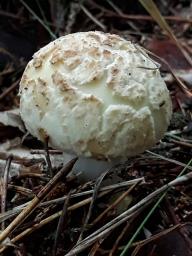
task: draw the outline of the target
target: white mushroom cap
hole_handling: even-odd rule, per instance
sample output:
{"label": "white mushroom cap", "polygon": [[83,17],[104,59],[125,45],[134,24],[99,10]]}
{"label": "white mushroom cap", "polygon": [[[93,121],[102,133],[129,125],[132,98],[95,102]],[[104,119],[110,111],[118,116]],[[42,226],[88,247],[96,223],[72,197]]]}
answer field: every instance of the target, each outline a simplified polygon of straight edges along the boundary
{"label": "white mushroom cap", "polygon": [[48,135],[50,146],[81,156],[99,159],[107,159],[124,158],[138,154],[149,148],[162,138],[169,124],[172,111],[169,93],[161,76],[157,65],[145,52],[142,48],[118,36],[95,31],[96,32],[83,32],[71,34],[61,37],[42,48],[34,54],[33,58],[28,64],[24,72],[20,85],[20,108],[21,116],[29,132],[40,140],[44,140],[44,135]]}

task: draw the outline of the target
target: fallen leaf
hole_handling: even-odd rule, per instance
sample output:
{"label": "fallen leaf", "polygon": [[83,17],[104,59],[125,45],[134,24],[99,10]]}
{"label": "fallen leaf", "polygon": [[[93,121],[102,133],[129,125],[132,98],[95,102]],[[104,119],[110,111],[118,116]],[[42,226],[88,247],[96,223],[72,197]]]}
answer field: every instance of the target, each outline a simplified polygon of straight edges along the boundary
{"label": "fallen leaf", "polygon": [[[150,51],[154,53],[160,57],[164,59],[168,62],[172,69],[178,70],[182,69],[187,70],[191,68],[191,67],[188,63],[183,55],[179,50],[175,44],[169,39],[165,39],[159,40],[155,38],[152,38],[145,43],[145,47]],[[165,68],[163,64],[162,66],[164,68]]]}
{"label": "fallen leaf", "polygon": [[6,126],[9,126],[16,127],[23,132],[25,132],[25,129],[24,124],[20,116],[19,109],[14,109],[12,110],[0,112],[0,123],[1,123]]}
{"label": "fallen leaf", "polygon": [[137,246],[132,254],[132,256],[144,256],[148,255],[153,256],[187,256],[192,255],[192,241],[190,237],[190,235],[192,231],[192,223],[188,223],[186,224],[177,225],[161,232],[159,234],[155,235],[141,243]]}

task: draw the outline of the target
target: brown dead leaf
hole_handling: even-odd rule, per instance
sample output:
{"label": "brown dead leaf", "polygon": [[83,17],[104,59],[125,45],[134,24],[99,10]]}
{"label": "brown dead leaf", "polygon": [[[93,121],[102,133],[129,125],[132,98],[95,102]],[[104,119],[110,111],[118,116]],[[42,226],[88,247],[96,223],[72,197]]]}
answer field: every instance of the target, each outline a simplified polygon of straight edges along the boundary
{"label": "brown dead leaf", "polygon": [[192,255],[192,241],[190,237],[190,236],[192,232],[192,224],[190,223],[189,223],[181,225],[177,225],[166,230],[165,230],[158,234],[153,236],[150,238],[139,244],[137,246],[132,254],[132,256],[144,256],[148,255],[153,256],[187,256]]}
{"label": "brown dead leaf", "polygon": [[[156,38],[152,38],[152,39],[145,43],[145,47],[150,51],[154,53],[167,61],[171,67],[173,69],[177,70],[182,69],[187,70],[191,68],[191,67],[183,55],[174,43],[169,39],[165,39],[159,40]],[[163,68],[165,68],[164,65]]]}

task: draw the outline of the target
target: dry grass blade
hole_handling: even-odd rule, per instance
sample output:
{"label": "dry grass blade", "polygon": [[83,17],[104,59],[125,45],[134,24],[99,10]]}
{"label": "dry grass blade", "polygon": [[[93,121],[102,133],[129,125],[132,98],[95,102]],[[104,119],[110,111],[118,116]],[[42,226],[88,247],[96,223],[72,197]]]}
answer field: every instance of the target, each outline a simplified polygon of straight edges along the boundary
{"label": "dry grass blade", "polygon": [[[109,0],[107,0],[108,4],[112,7],[119,16],[120,17],[122,17],[124,14],[119,7],[115,5],[113,1]],[[126,20],[126,22],[131,28],[137,32],[139,32],[138,28],[137,27],[132,21],[128,20]]]}
{"label": "dry grass blade", "polygon": [[139,215],[140,211],[138,211],[133,217],[130,221],[129,220],[123,229],[121,233],[117,238],[117,239],[114,244],[109,254],[109,256],[111,256],[115,255],[116,249],[117,251],[118,244],[119,244],[121,240],[124,236],[128,229],[131,223],[135,220],[138,215]]}
{"label": "dry grass blade", "polygon": [[98,250],[103,242],[103,241],[107,239],[107,237],[111,234],[110,231],[107,235],[95,242],[96,243],[92,246],[91,251],[90,251],[88,256],[92,256],[99,255],[97,254]]}
{"label": "dry grass blade", "polygon": [[39,0],[36,0],[36,3],[39,9],[44,22],[48,27],[48,22],[44,11],[42,7],[41,8],[41,4]]}
{"label": "dry grass blade", "polygon": [[105,25],[104,25],[95,17],[90,13],[86,7],[81,4],[80,5],[80,6],[84,13],[98,26],[104,31],[106,31],[106,29]]}
{"label": "dry grass blade", "polygon": [[[107,9],[103,6],[102,6],[95,2],[91,0],[89,0],[89,3],[96,8],[102,11],[106,17],[114,17],[121,18],[129,20],[150,20],[148,21],[154,20],[151,16],[147,15],[131,14],[125,14],[116,6],[114,4],[111,0],[110,1],[108,0],[109,5],[111,2],[111,6],[116,12],[116,13],[111,10]],[[176,16],[163,16],[164,19],[170,21],[181,22],[188,23],[192,23],[192,19],[190,17]]]}
{"label": "dry grass blade", "polygon": [[[134,184],[138,182],[141,182],[143,185],[145,182],[143,176],[142,178],[138,178],[133,180],[123,182],[116,184],[103,187],[100,190],[100,192],[106,191],[110,191],[116,189],[120,189]],[[30,201],[26,203],[14,208],[14,209],[8,211],[3,214],[0,214],[0,222],[4,221],[14,216],[20,212],[32,201]],[[47,206],[51,204],[62,203],[66,200],[67,196],[63,196],[63,197],[40,203],[38,207]],[[92,194],[93,192],[93,190],[83,191],[85,192],[76,193],[71,195],[71,198],[74,198]]]}
{"label": "dry grass blade", "polygon": [[148,150],[146,150],[146,152],[160,159],[173,163],[176,165],[178,165],[188,169],[188,170],[192,170],[192,166],[190,166],[176,160],[165,157],[161,155]]}
{"label": "dry grass blade", "polygon": [[54,39],[58,38],[56,36],[51,30],[47,24],[45,24],[45,23],[41,18],[37,16],[35,12],[31,9],[27,3],[22,0],[19,1],[25,6],[25,7],[34,17],[48,32],[53,39]]}
{"label": "dry grass blade", "polygon": [[170,27],[164,18],[159,11],[156,5],[153,1],[154,0],[139,0],[139,1],[143,6],[149,13],[158,24],[168,35],[175,43],[182,53],[190,65],[192,65],[192,59],[187,53],[182,46],[172,31]]}
{"label": "dry grass blade", "polygon": [[[127,20],[145,20],[149,21],[154,20],[151,16],[147,15],[140,15],[136,14],[134,15],[121,13],[120,15],[120,13],[116,13],[112,11],[104,10],[102,11],[106,12],[105,16],[110,17],[114,17],[121,18]],[[190,18],[177,16],[163,16],[164,19],[170,21],[181,22],[188,23],[192,23],[192,20]]]}
{"label": "dry grass blade", "polygon": [[60,216],[56,232],[55,237],[55,239],[53,247],[53,256],[56,256],[57,254],[57,247],[59,239],[59,237],[64,225],[64,221],[67,215],[69,201],[70,199],[70,193],[71,195],[70,191],[69,194],[68,194],[64,204],[63,207],[61,216]]}
{"label": "dry grass blade", "polygon": [[127,230],[130,225],[130,224],[128,221],[127,223],[123,229],[121,233],[117,238],[117,239],[114,244],[109,254],[109,256],[113,256],[117,248],[120,241],[123,237],[125,234]]}
{"label": "dry grass blade", "polygon": [[108,170],[102,174],[97,180],[95,184],[94,190],[93,191],[93,195],[88,211],[85,221],[83,225],[82,230],[80,234],[79,238],[77,242],[77,244],[82,240],[84,231],[85,231],[87,225],[91,216],[91,213],[93,209],[96,198],[97,198],[100,187],[101,184],[103,180],[106,175],[110,170]]}
{"label": "dry grass blade", "polygon": [[103,238],[101,242],[100,240],[98,241],[92,246],[91,251],[90,251],[88,256],[95,256],[100,246],[103,241]]}
{"label": "dry grass blade", "polygon": [[[119,221],[114,223],[110,226],[108,226],[108,227],[97,234],[92,236],[91,234],[87,239],[82,240],[82,241],[78,246],[74,248],[64,256],[73,256],[80,252],[81,252],[90,246],[95,242],[104,238],[110,233],[117,227],[119,226],[141,212],[141,209],[137,209],[136,211],[128,216],[127,216]],[[143,210],[146,206],[143,206]]]}
{"label": "dry grass blade", "polygon": [[[9,172],[11,164],[12,158],[14,157],[10,156],[7,160],[3,174],[3,177],[1,177],[1,182],[0,186],[1,190],[1,213],[4,213],[6,209],[6,202],[7,194],[8,182]],[[3,221],[1,224],[2,231],[5,227],[5,223]]]}
{"label": "dry grass blade", "polygon": [[2,243],[4,239],[6,239],[12,231],[16,228],[33,212],[37,206],[48,194],[58,182],[61,178],[66,176],[71,170],[73,166],[77,160],[77,158],[76,158],[74,159],[73,159],[60,170],[47,184],[38,194],[38,195],[34,197],[34,198],[27,207],[23,209],[23,210],[10,224],[0,235],[0,242]]}
{"label": "dry grass blade", "polygon": [[[11,243],[13,243],[13,244],[20,240],[24,237],[30,234],[38,229],[39,229],[45,225],[49,223],[57,218],[58,218],[62,215],[63,211],[62,210],[44,219],[38,223],[33,225],[33,226],[25,230],[13,238],[11,239]],[[92,199],[92,197],[87,198],[71,206],[69,206],[67,210],[69,211],[73,211],[90,203]],[[110,191],[106,191],[101,193],[100,193],[98,197],[100,198],[103,196],[107,195]],[[1,246],[0,247],[0,253],[1,253],[8,247],[4,245],[3,245]]]}

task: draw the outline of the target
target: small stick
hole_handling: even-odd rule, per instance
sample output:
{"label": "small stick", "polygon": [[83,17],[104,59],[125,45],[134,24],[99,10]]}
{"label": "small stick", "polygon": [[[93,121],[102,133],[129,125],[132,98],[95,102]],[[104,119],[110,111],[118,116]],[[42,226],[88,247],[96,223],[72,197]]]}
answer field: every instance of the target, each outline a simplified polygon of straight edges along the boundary
{"label": "small stick", "polygon": [[[44,154],[45,152],[45,151],[41,149],[37,149],[35,150],[31,150],[30,153],[33,154]],[[59,150],[51,149],[49,149],[49,154],[63,154],[63,151]]]}
{"label": "small stick", "polygon": [[[119,243],[121,239],[122,239],[130,225],[130,221],[129,220],[123,229],[121,233],[117,238],[109,254],[109,256],[113,256],[115,252],[117,249]],[[135,215],[132,220],[133,221],[138,215],[139,214],[135,214]]]}
{"label": "small stick", "polygon": [[54,177],[53,176],[52,166],[50,158],[49,150],[48,146],[49,138],[47,135],[45,138],[45,143],[44,141],[45,145],[45,156],[47,164],[47,170],[50,176],[50,177]]}
{"label": "small stick", "polygon": [[15,192],[25,196],[29,196],[28,197],[34,196],[34,194],[32,190],[30,189],[19,186],[14,185],[10,184],[8,184],[8,189],[15,191]]}
{"label": "small stick", "polygon": [[170,139],[170,141],[176,144],[187,147],[192,148],[192,144],[186,142],[180,141],[178,141],[174,139]]}
{"label": "small stick", "polygon": [[165,157],[162,155],[160,155],[151,151],[148,150],[144,151],[160,159],[173,163],[176,165],[182,166],[183,167],[192,171],[192,166],[187,165],[179,161]]}
{"label": "small stick", "polygon": [[134,184],[130,187],[130,188],[118,197],[116,201],[107,208],[91,223],[91,226],[94,225],[101,220],[104,216],[105,215],[112,209],[120,203],[133,189],[137,186],[139,182],[138,182]]}
{"label": "small stick", "polygon": [[[93,0],[89,0],[89,4],[90,2],[92,7],[93,5],[96,8],[100,9],[105,16],[108,17],[113,17],[122,18],[130,20],[145,20],[154,21],[154,19],[149,15],[138,15],[126,14],[121,12],[121,14],[117,13],[102,6],[98,4],[94,1]],[[190,18],[178,16],[163,16],[164,18],[165,19],[169,21],[181,22],[192,23],[192,19]]]}
{"label": "small stick", "polygon": [[66,176],[71,170],[73,166],[77,160],[77,158],[74,158],[61,169],[47,184],[38,194],[38,195],[34,197],[34,198],[27,207],[23,209],[23,210],[10,224],[1,234],[0,232],[0,243],[2,243],[9,235],[11,233],[34,211],[37,206],[48,194],[61,179],[61,178]]}
{"label": "small stick", "polygon": [[95,242],[96,243],[92,246],[91,251],[90,251],[88,256],[95,256],[99,249],[101,245],[108,237],[111,233],[110,231],[107,235]]}
{"label": "small stick", "polygon": [[0,101],[5,97],[18,86],[20,79],[17,80],[9,87],[4,91],[2,93],[0,96]]}

